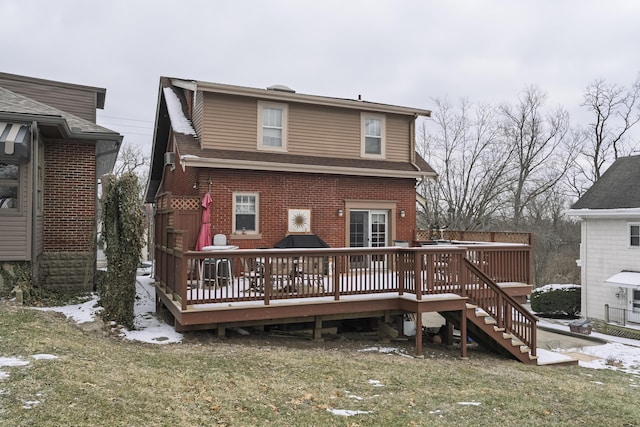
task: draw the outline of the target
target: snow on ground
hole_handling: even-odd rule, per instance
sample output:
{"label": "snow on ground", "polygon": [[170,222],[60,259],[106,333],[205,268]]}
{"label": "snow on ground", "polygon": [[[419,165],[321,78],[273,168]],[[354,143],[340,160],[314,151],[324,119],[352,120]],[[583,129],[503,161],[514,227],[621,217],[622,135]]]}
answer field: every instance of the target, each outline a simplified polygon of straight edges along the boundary
{"label": "snow on ground", "polygon": [[[597,344],[580,348],[537,349],[538,355],[538,363],[542,365],[567,361],[578,357],[580,366],[587,368],[619,370],[630,374],[640,376],[640,341],[612,336],[593,332],[590,336],[602,340],[603,344]],[[135,330],[120,329],[120,335],[127,339],[151,343],[161,344],[182,342],[183,335],[177,332],[169,325],[155,315],[155,292],[153,280],[150,276],[137,276],[137,296],[134,309],[135,315]],[[77,323],[94,322],[101,308],[97,304],[97,297],[95,296],[90,300],[81,304],[62,307],[51,307],[42,309],[60,312]],[[539,326],[562,333],[569,334],[568,322],[540,319]],[[391,347],[371,347],[359,351],[366,352],[376,351],[381,353],[409,357],[404,350]],[[576,285],[547,285],[551,288],[572,287]],[[0,367],[5,362],[0,358]]]}
{"label": "snow on ground", "polygon": [[[120,329],[120,335],[129,340],[160,344],[175,343],[182,341],[183,335],[177,332],[169,325],[155,315],[155,296],[154,279],[148,276],[138,276],[136,286],[136,300],[134,306],[134,330]],[[77,323],[85,323],[95,321],[97,315],[102,308],[97,303],[98,298],[95,294],[90,300],[80,304],[66,306],[37,308],[41,310],[60,312]]]}

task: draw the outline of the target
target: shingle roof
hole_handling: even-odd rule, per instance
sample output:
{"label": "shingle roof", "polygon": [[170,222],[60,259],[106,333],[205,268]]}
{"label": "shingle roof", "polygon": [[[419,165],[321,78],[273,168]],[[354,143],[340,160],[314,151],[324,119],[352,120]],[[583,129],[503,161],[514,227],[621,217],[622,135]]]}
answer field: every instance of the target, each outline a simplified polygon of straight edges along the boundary
{"label": "shingle roof", "polygon": [[0,113],[4,113],[19,114],[27,116],[41,116],[63,119],[67,122],[69,128],[73,133],[102,134],[112,134],[116,138],[120,137],[118,133],[76,116],[21,95],[15,93],[0,86]]}
{"label": "shingle roof", "polygon": [[593,185],[572,207],[572,209],[605,209],[640,208],[640,155],[618,158]]}

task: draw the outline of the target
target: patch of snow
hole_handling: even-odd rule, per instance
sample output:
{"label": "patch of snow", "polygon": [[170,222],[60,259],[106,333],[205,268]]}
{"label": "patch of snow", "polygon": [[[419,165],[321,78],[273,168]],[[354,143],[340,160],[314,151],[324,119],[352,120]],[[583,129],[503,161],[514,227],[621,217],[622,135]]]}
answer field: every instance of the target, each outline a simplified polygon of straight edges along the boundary
{"label": "patch of snow", "polygon": [[402,349],[391,347],[377,347],[373,346],[375,347],[368,347],[363,349],[357,350],[360,352],[377,352],[385,354],[396,354],[405,357],[413,358],[409,355]]}
{"label": "patch of snow", "polygon": [[370,380],[372,379],[368,380],[368,384],[369,384],[375,387],[384,387],[384,384],[377,380]]}
{"label": "patch of snow", "polygon": [[459,405],[466,406],[480,406],[481,404],[481,402],[478,402],[473,401],[469,402],[458,402]]}
{"label": "patch of snow", "polygon": [[35,307],[35,309],[43,311],[51,311],[58,312],[63,314],[77,323],[88,323],[94,321],[96,316],[102,309],[98,304],[98,294],[93,294],[90,300],[80,304],[55,307]]}
{"label": "patch of snow", "polygon": [[171,87],[165,87],[163,90],[172,127],[174,131],[183,134],[196,136],[196,133],[191,123],[184,114],[179,99]]}
{"label": "patch of snow", "polygon": [[579,361],[579,366],[595,369],[605,369],[618,370],[629,374],[640,375],[640,348],[634,347],[619,343],[606,343],[608,344],[590,346],[565,350],[562,351],[580,353],[595,357],[593,361]]}
{"label": "patch of snow", "polygon": [[23,401],[23,405],[22,408],[25,409],[31,409],[42,402],[35,400],[33,401]]}
{"label": "patch of snow", "polygon": [[51,360],[58,359],[58,356],[57,356],[50,354],[35,354],[31,356],[31,357],[37,360]]}
{"label": "patch of snow", "polygon": [[363,414],[368,414],[372,412],[370,411],[353,410],[339,409],[327,408],[327,412],[328,411],[334,415],[343,416],[351,416]]}
{"label": "patch of snow", "polygon": [[548,284],[534,289],[533,290],[532,292],[540,293],[538,292],[547,292],[555,290],[564,290],[576,288],[580,289],[581,287],[580,285],[572,284]]}
{"label": "patch of snow", "polygon": [[[178,343],[182,341],[183,335],[175,331],[175,329],[160,319],[155,314],[155,294],[154,279],[149,276],[138,276],[136,286],[136,300],[134,304],[134,325],[135,329],[130,331],[123,328],[118,332],[126,339],[158,344]],[[92,299],[81,304],[58,307],[35,308],[39,310],[60,312],[77,323],[88,323],[96,320],[96,316],[103,308],[97,305],[98,296],[93,294]]]}
{"label": "patch of snow", "polygon": [[147,276],[138,276],[136,286],[136,301],[134,305],[134,330],[120,329],[120,335],[128,339],[150,343],[163,344],[182,342],[183,335],[155,315],[155,294],[154,279]]}
{"label": "patch of snow", "polygon": [[537,361],[538,365],[543,365],[556,363],[567,362],[573,360],[570,356],[564,355],[564,354],[539,348],[537,348],[537,354],[538,358]]}
{"label": "patch of snow", "polygon": [[0,367],[7,366],[24,366],[29,365],[29,362],[17,357],[0,357]]}

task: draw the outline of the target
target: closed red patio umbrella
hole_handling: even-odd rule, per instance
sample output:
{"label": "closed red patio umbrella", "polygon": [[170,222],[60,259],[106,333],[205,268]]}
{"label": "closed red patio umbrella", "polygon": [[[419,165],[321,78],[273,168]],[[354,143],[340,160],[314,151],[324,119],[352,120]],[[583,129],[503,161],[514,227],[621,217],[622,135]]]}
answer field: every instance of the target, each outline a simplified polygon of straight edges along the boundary
{"label": "closed red patio umbrella", "polygon": [[195,249],[199,251],[206,246],[210,246],[212,241],[210,225],[210,207],[212,203],[212,199],[210,194],[208,191],[203,197],[201,204],[203,208],[201,222],[201,226],[196,244]]}

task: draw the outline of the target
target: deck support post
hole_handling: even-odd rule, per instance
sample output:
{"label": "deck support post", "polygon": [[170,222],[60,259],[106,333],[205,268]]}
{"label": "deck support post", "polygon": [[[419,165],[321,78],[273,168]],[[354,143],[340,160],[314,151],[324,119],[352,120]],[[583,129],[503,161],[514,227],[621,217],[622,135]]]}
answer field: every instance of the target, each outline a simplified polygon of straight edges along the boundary
{"label": "deck support post", "polygon": [[223,326],[219,324],[217,326],[217,336],[220,338],[225,338],[226,332],[226,328]]}
{"label": "deck support post", "polygon": [[419,357],[423,356],[423,345],[422,322],[422,313],[418,312],[416,313],[415,322],[416,329],[415,332],[415,356]]}
{"label": "deck support post", "polygon": [[316,316],[315,319],[315,323],[313,333],[313,340],[316,341],[321,341],[322,339],[322,317],[320,316]]}
{"label": "deck support post", "polygon": [[462,309],[461,311],[460,332],[461,358],[466,359],[467,357],[467,314],[466,309]]}
{"label": "deck support post", "polygon": [[452,323],[447,320],[446,323],[446,338],[445,343],[448,347],[449,346],[453,345],[453,333],[454,327],[453,323]]}

